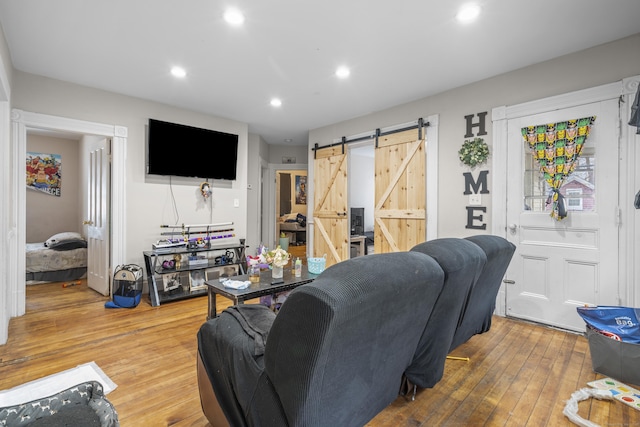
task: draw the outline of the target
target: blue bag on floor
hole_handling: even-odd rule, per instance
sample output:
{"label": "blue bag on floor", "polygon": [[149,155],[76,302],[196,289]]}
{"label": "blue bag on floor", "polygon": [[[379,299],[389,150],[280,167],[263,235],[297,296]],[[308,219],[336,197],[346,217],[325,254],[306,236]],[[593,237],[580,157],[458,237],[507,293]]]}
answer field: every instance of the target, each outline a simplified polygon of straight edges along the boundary
{"label": "blue bag on floor", "polygon": [[640,325],[638,319],[640,316],[640,309],[617,306],[597,306],[595,307],[577,307],[578,313],[589,326],[608,335],[617,340],[629,343],[640,343]]}
{"label": "blue bag on floor", "polygon": [[142,278],[143,280],[142,269],[139,265],[132,264],[117,266],[115,270],[113,284],[114,284],[113,301],[109,301],[105,303],[105,308],[134,308],[140,303],[143,287]]}

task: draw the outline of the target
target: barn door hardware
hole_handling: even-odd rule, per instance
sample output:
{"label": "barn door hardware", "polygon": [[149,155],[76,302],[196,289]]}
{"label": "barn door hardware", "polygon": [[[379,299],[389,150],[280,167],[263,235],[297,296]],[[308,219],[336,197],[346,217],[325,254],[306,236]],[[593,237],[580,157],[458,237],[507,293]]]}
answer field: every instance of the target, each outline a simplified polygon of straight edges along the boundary
{"label": "barn door hardware", "polygon": [[374,131],[366,132],[358,136],[348,137],[342,136],[339,141],[334,140],[333,143],[319,147],[318,143],[315,143],[312,149],[314,152],[314,160],[316,157],[315,153],[318,149],[333,147],[338,145],[342,145],[342,154],[345,154],[344,146],[349,143],[375,139],[375,147],[378,148],[378,140],[380,136],[389,135],[409,130],[415,129],[419,130],[420,139],[422,139],[422,128],[430,125],[429,122],[425,122],[422,117],[417,120],[405,126],[399,125],[402,126],[397,128],[389,127],[387,132],[378,128]]}

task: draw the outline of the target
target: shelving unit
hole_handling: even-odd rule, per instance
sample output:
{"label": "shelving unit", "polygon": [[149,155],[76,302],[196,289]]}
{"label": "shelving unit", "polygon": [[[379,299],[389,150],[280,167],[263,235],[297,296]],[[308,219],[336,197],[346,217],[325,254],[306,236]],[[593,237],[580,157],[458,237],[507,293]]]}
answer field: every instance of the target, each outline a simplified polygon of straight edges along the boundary
{"label": "shelving unit", "polygon": [[[171,228],[179,230],[160,233],[164,236],[172,236],[164,240],[175,244],[185,243],[177,247],[165,247],[155,246],[154,250],[143,252],[145,263],[151,306],[157,306],[167,302],[200,296],[207,295],[205,280],[217,279],[220,274],[233,275],[244,274],[245,248],[244,239],[240,239],[238,243],[223,243],[215,244],[211,242],[227,240],[234,236],[231,222],[222,224],[185,225],[177,226],[160,226],[164,228]],[[199,259],[189,264],[189,258]]]}

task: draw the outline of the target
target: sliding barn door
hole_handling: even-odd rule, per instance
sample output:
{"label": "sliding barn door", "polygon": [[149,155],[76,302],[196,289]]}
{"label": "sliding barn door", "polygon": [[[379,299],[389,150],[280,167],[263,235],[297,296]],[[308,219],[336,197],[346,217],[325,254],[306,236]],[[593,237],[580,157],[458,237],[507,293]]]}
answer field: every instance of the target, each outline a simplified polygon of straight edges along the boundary
{"label": "sliding barn door", "polygon": [[316,150],[314,166],[314,240],[312,256],[317,257],[327,256],[326,267],[349,258],[349,233],[347,207],[347,156],[342,151],[342,147],[329,147]]}
{"label": "sliding barn door", "polygon": [[375,172],[374,253],[405,251],[426,240],[426,167],[424,130],[412,129],[379,137],[375,155]]}

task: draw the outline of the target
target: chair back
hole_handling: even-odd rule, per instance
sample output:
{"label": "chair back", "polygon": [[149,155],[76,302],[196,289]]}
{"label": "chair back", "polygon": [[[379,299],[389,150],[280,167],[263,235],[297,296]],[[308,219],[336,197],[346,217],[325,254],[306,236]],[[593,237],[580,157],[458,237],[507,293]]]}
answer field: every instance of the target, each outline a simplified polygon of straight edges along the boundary
{"label": "chair back", "polygon": [[490,235],[479,235],[466,238],[481,248],[486,255],[487,261],[475,285],[472,289],[461,323],[457,329],[450,347],[450,351],[467,341],[474,335],[484,333],[490,329],[492,316],[495,309],[497,294],[509,264],[515,251],[515,245],[500,236]]}
{"label": "chair back", "polygon": [[279,398],[289,426],[362,426],[397,398],[402,374],[411,361],[425,326],[443,286],[444,273],[434,260],[420,253],[403,252],[372,255],[350,259],[329,267],[313,282],[299,287],[292,291],[273,323],[266,344],[264,358],[266,374]]}
{"label": "chair back", "polygon": [[412,362],[405,373],[410,382],[422,388],[431,388],[442,378],[445,361],[455,333],[462,320],[462,316],[468,303],[471,290],[479,276],[486,261],[486,255],[478,246],[468,240],[455,238],[441,238],[422,243],[413,247],[411,251],[424,253],[436,260],[445,273],[445,283],[424,330]]}

